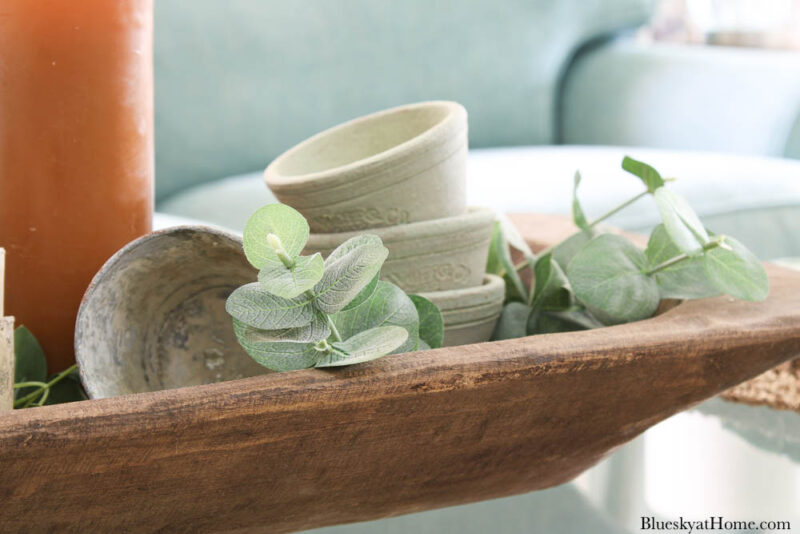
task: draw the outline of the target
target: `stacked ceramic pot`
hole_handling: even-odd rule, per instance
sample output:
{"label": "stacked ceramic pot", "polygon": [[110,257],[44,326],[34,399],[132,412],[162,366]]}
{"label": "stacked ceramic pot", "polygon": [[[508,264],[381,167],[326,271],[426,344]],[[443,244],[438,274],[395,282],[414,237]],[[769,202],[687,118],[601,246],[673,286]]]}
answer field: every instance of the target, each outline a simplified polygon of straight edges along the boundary
{"label": "stacked ceramic pot", "polygon": [[295,208],[307,218],[312,232],[305,253],[321,252],[324,256],[350,237],[364,233],[378,234],[390,252],[380,277],[398,285],[408,293],[422,294],[440,307],[445,321],[445,346],[488,341],[502,308],[504,285],[500,278],[484,274],[493,223],[493,212],[484,208],[467,208],[466,201],[467,113],[461,105],[453,102],[426,102],[391,109],[362,117],[317,134],[279,156],[265,171],[265,182],[280,201]]}

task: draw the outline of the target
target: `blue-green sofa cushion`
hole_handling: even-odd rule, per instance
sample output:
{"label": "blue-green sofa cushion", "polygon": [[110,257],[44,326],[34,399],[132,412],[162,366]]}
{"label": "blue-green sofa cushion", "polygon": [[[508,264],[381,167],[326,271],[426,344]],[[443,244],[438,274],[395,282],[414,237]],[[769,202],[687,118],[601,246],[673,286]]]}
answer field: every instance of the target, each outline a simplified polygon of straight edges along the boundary
{"label": "blue-green sofa cushion", "polygon": [[267,166],[274,157],[302,139],[345,120],[391,106],[428,99],[454,99],[464,104],[470,112],[470,139],[473,147],[554,143],[555,103],[560,78],[574,50],[589,39],[644,23],[651,10],[652,0],[448,0],[434,1],[312,0],[296,1],[260,0],[158,0],[155,4],[156,189],[159,200],[190,185]]}

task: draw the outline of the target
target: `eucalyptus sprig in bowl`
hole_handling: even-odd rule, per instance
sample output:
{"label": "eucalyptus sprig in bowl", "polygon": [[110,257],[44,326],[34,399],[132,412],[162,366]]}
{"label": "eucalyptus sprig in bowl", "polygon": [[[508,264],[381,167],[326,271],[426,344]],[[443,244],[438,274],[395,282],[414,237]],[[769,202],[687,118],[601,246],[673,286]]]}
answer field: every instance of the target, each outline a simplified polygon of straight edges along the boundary
{"label": "eucalyptus sprig in bowl", "polygon": [[426,298],[416,295],[411,298],[395,285],[379,279],[380,269],[388,254],[379,237],[370,233],[352,237],[333,250],[324,260],[319,253],[307,256],[300,255],[309,238],[309,226],[304,217],[288,205],[275,204],[262,207],[248,221],[243,236],[245,254],[252,265],[259,270],[258,281],[239,287],[228,298],[226,308],[233,318],[235,333],[242,347],[260,364],[278,372],[313,367],[333,367],[365,362],[392,353],[400,353],[441,346],[443,326],[441,313]]}
{"label": "eucalyptus sprig in bowl", "polygon": [[[575,173],[572,206],[572,219],[578,231],[563,241],[546,249],[536,257],[514,227],[504,217],[496,222],[487,270],[504,277],[507,289],[506,303],[493,339],[505,339],[536,334],[572,331],[637,321],[651,317],[664,299],[700,299],[725,294],[744,301],[763,301],[769,293],[769,281],[763,266],[755,255],[733,237],[716,234],[706,229],[687,201],[669,188],[667,180],[649,164],[626,157],[622,163],[622,168],[640,179],[646,189],[592,221],[586,217],[577,195],[581,174]],[[646,249],[642,250],[626,237],[609,231],[602,222],[647,195],[654,198],[662,222],[651,231]],[[530,270],[533,287],[527,287],[519,273],[524,270]],[[512,262],[512,247],[525,259],[517,265]]]}

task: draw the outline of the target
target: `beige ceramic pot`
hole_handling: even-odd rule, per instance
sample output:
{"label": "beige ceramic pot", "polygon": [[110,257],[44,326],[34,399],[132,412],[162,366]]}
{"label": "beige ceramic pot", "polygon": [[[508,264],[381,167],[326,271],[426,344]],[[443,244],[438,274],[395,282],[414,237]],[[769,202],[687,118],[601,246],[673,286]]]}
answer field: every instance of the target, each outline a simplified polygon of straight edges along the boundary
{"label": "beige ceramic pot", "polygon": [[355,232],[328,234],[311,234],[305,249],[306,254],[319,252],[326,257],[334,249],[349,238],[362,233],[377,234],[389,251],[389,255],[381,270],[381,277],[397,285],[407,292],[414,293],[478,286],[482,283],[492,231],[494,213],[486,208],[471,208],[468,212],[458,216],[415,223]]}
{"label": "beige ceramic pot", "polygon": [[100,398],[236,379],[268,372],[249,357],[236,341],[230,317],[225,310],[226,299],[235,288],[256,279],[257,273],[245,259],[240,238],[201,226],[185,226],[157,232],[133,241],[115,254],[96,275],[85,295],[79,311],[76,327],[75,349],[82,381],[90,398]]}
{"label": "beige ceramic pot", "polygon": [[295,208],[307,218],[312,232],[331,233],[404,224],[464,214],[466,207],[466,183],[465,170],[468,145],[466,110],[456,102],[434,101],[398,107],[362,117],[317,134],[284,153],[272,162],[265,171],[265,182],[280,201]]}
{"label": "beige ceramic pot", "polygon": [[503,279],[493,274],[486,274],[482,285],[463,289],[424,293],[420,293],[439,307],[443,315],[445,329],[443,346],[453,346],[484,342],[490,339],[502,310],[505,293],[505,285]]}

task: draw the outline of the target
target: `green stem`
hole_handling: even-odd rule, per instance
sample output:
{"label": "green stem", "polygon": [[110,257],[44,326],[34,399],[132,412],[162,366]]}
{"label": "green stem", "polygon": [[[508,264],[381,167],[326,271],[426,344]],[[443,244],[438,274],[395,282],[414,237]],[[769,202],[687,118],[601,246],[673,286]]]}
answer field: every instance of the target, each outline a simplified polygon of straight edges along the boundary
{"label": "green stem", "polygon": [[[607,212],[588,224],[587,229],[591,229],[596,225],[622,210],[650,193],[648,191],[644,191],[638,194]],[[518,272],[528,266],[529,264],[527,259],[515,265],[515,270]],[[542,256],[546,254],[554,248],[554,246],[550,246],[537,253],[538,256]]]}
{"label": "green stem", "polygon": [[624,202],[588,224],[588,228],[592,228],[599,223],[617,213],[650,193],[646,190],[639,194]]}
{"label": "green stem", "polygon": [[50,388],[46,388],[43,393],[40,399],[36,403],[37,406],[43,406],[49,396],[50,392]]}
{"label": "green stem", "polygon": [[327,314],[325,314],[326,316],[327,321],[328,325],[330,328],[334,338],[337,342],[339,342],[343,341],[343,340],[331,317]]}
{"label": "green stem", "polygon": [[[644,272],[645,275],[650,276],[675,265],[691,257],[689,253],[684,253],[669,259],[654,267],[649,270]],[[702,247],[702,251],[706,252],[720,246],[722,242],[722,237],[708,242]]]}
{"label": "green stem", "polygon": [[[328,325],[336,342],[344,341],[341,336],[330,315],[323,312],[319,312],[326,316],[325,317]],[[305,295],[311,299],[317,298],[316,297],[312,290],[306,290]]]}
{"label": "green stem", "polygon": [[13,385],[14,389],[18,389],[28,387],[34,387],[43,388],[48,386],[45,382],[37,381],[30,381],[28,382],[20,382]]}
{"label": "green stem", "polygon": [[[73,364],[73,365],[64,370],[51,379],[49,382],[45,383],[29,394],[14,401],[13,407],[17,408],[21,406],[26,407],[30,405],[36,398],[43,394],[43,391],[49,391],[50,388],[65,378],[70,374],[77,369],[77,364]],[[22,385],[26,383],[18,383]]]}

